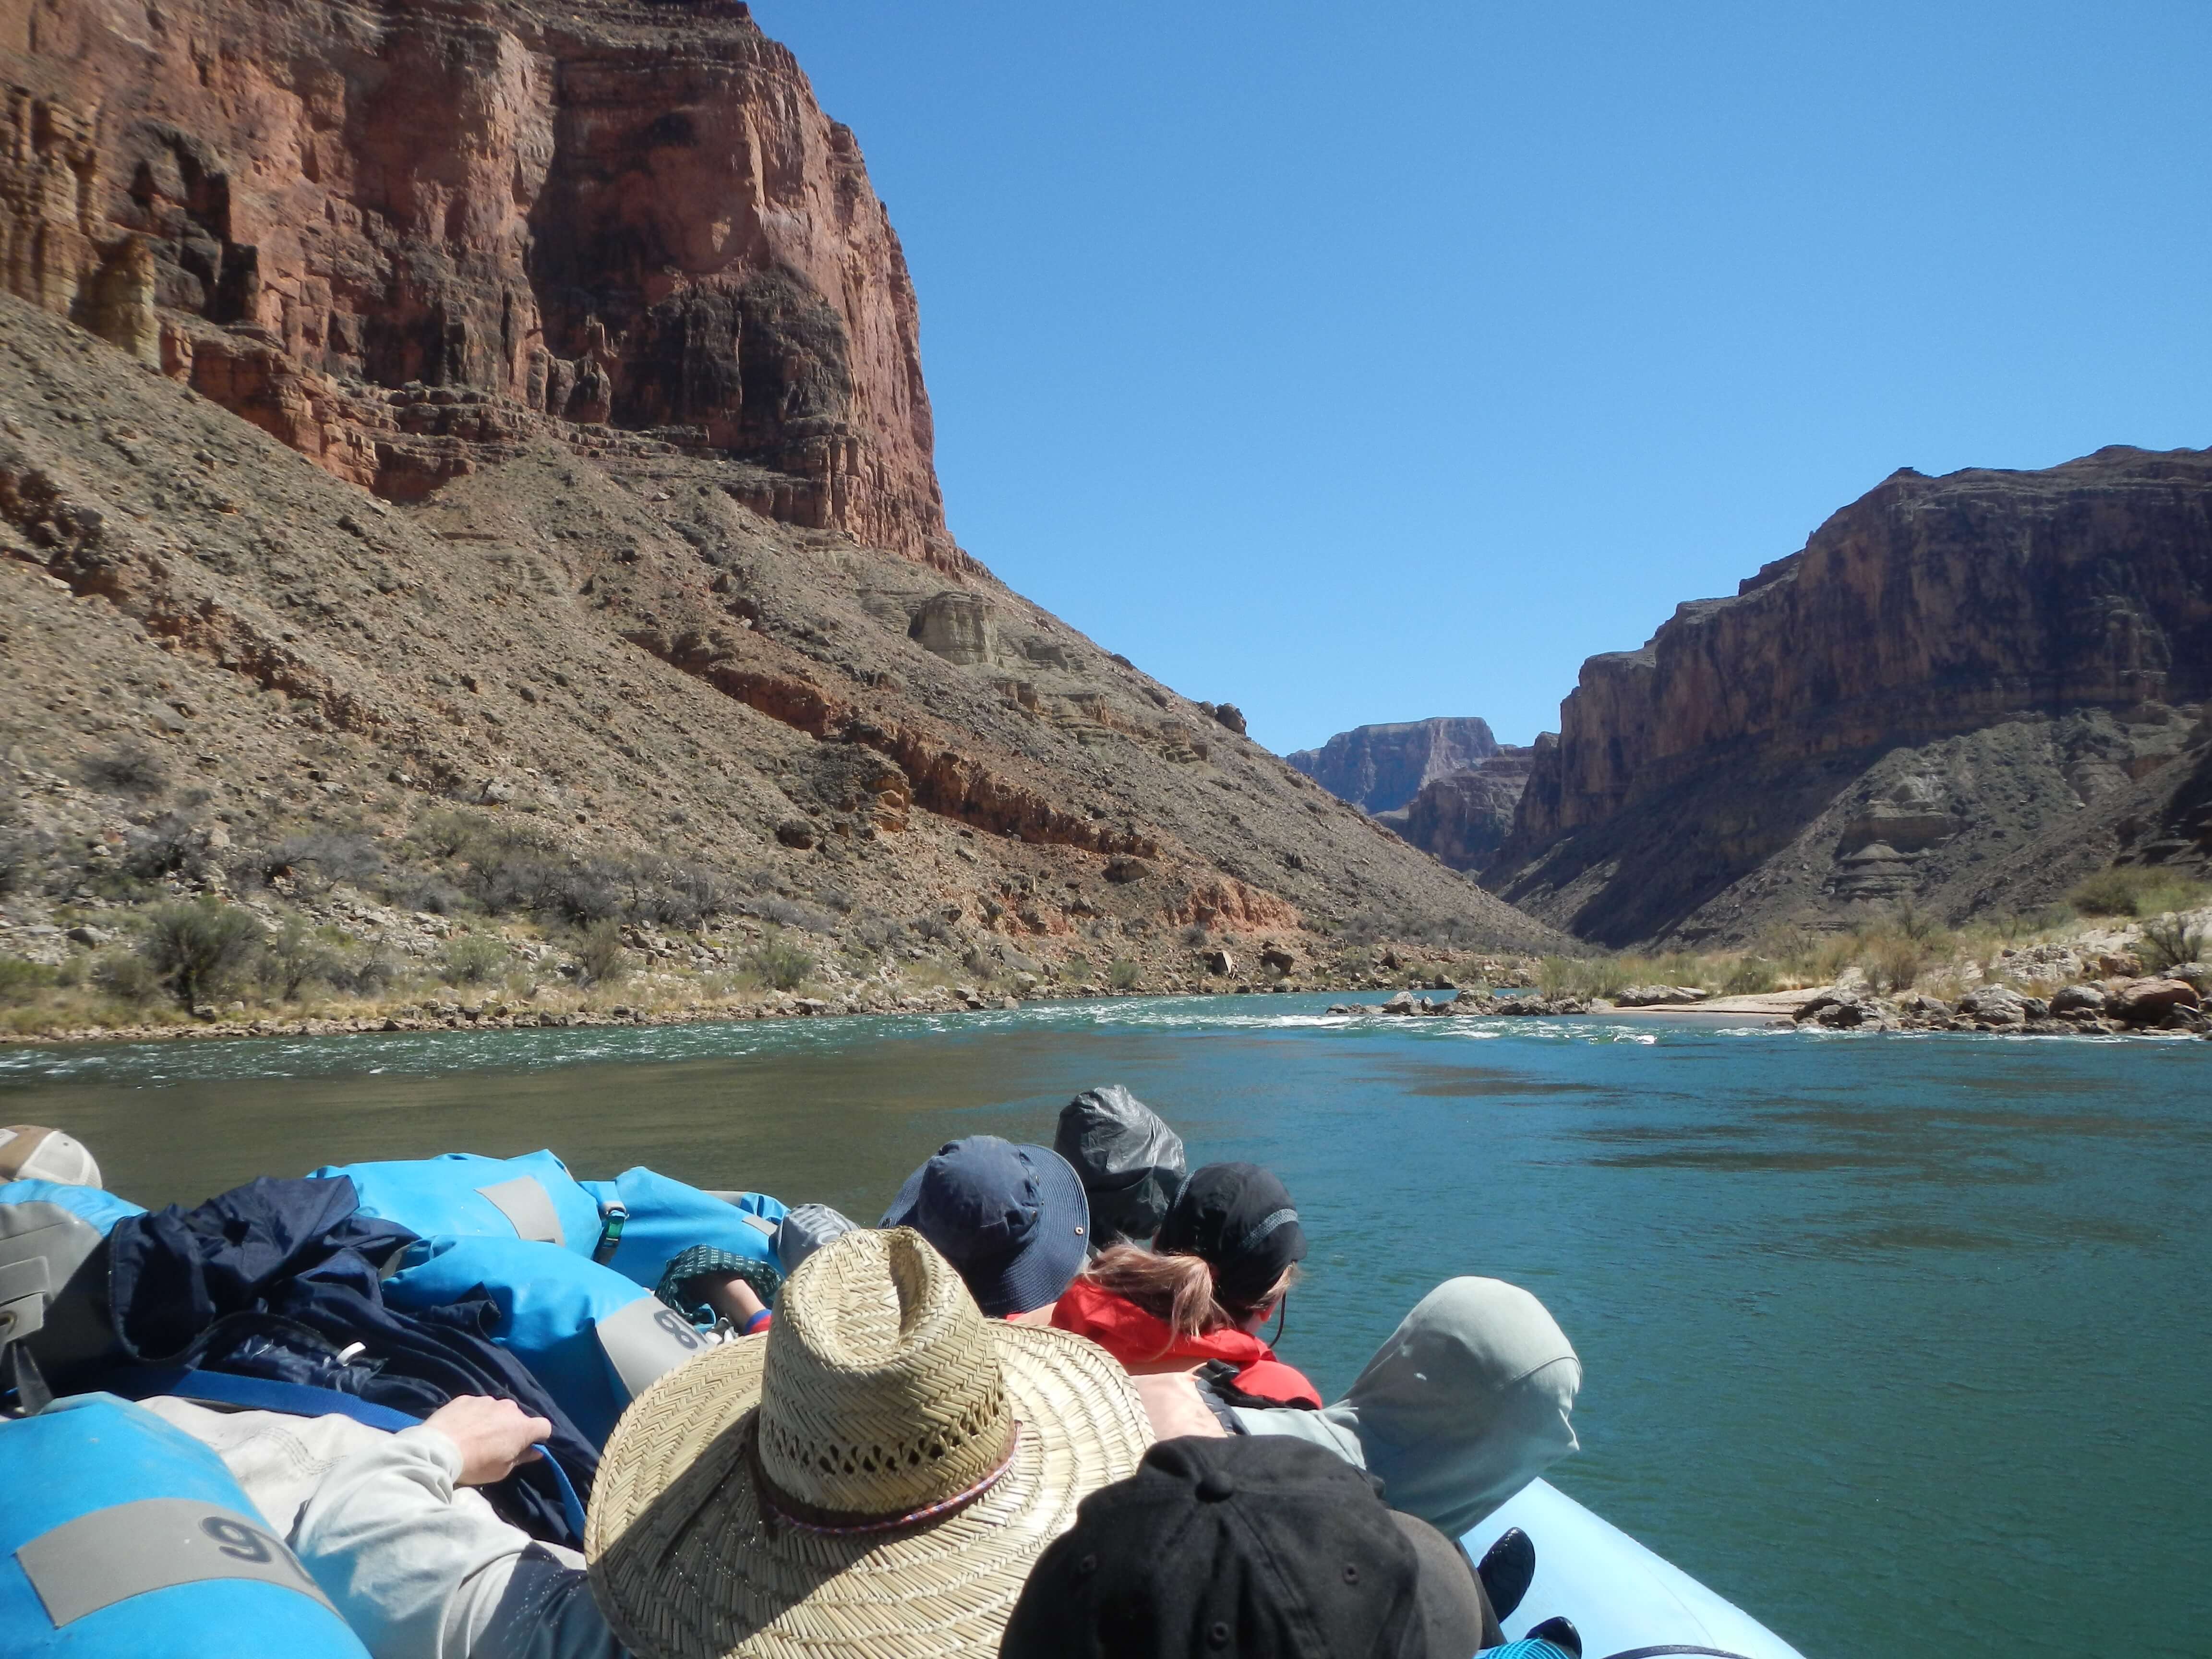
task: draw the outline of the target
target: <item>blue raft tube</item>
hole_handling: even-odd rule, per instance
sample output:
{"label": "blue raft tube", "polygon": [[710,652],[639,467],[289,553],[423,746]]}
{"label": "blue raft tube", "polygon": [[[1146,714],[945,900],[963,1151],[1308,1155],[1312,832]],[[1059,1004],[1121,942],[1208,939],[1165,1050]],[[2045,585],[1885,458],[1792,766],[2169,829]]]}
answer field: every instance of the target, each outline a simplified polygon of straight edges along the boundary
{"label": "blue raft tube", "polygon": [[1707,1656],[1713,1659],[1804,1659],[1800,1651],[1735,1606],[1541,1479],[1536,1479],[1462,1538],[1471,1559],[1478,1561],[1507,1530],[1518,1527],[1535,1547],[1536,1570],[1525,1596],[1502,1626],[1509,1638],[1519,1638],[1548,1619],[1565,1615],[1579,1631],[1584,1659],[1660,1659],[1660,1656]]}

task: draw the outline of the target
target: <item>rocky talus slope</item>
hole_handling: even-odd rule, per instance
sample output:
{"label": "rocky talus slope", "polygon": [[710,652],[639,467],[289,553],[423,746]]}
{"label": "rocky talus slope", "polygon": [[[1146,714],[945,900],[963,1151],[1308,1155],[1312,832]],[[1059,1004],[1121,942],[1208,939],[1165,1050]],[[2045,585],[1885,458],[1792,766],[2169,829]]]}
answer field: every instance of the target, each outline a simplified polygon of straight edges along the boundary
{"label": "rocky talus slope", "polygon": [[1499,752],[1499,747],[1486,720],[1446,717],[1409,722],[1363,726],[1333,736],[1320,749],[1295,751],[1286,757],[1291,765],[1338,797],[1373,814],[1403,809],[1430,781],[1454,774]]}
{"label": "rocky talus slope", "polygon": [[2202,866],[2212,853],[2212,452],[2110,449],[2044,471],[1967,471],[1937,478],[1903,471],[1824,524],[1800,552],[1766,566],[1733,597],[1685,604],[1641,650],[1590,658],[1562,708],[1560,732],[1540,740],[1510,839],[1485,874],[1486,885],[1558,924],[1599,943],[1746,943],[1781,925],[1834,926],[1906,902],[1950,920],[2048,904],[2083,873],[2116,860]]}
{"label": "rocky talus slope", "polygon": [[850,133],[823,118],[791,58],[728,3],[291,5],[243,0],[132,11],[0,0],[0,68],[10,87],[1,161],[0,432],[0,957],[100,975],[146,904],[202,893],[325,929],[338,958],[420,963],[480,927],[522,958],[568,961],[583,930],[618,923],[635,957],[712,966],[795,939],[817,988],[883,999],[908,985],[1122,983],[1159,988],[1332,971],[1340,933],[1541,950],[1559,938],[1413,851],[1242,736],[1232,711],[1187,702],[1006,588],[952,544],[938,500],[911,285]]}

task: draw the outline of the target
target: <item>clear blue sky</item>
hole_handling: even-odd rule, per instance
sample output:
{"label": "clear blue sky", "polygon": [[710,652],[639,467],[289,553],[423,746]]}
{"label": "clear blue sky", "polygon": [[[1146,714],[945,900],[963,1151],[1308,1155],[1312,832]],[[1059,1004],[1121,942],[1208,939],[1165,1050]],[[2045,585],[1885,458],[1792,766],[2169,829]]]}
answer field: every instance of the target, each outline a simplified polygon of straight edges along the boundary
{"label": "clear blue sky", "polygon": [[1638,646],[1680,600],[1723,592],[1898,467],[2045,466],[2107,444],[2212,445],[2212,3],[1484,3],[1474,0],[1074,4],[1060,0],[757,0],[756,16],[797,52],[830,113],[854,127],[914,266],[951,528],[1008,582],[1190,696],[1237,702],[1261,741],[1284,751],[1361,722],[1479,713],[1511,741],[1550,726],[1585,654]]}

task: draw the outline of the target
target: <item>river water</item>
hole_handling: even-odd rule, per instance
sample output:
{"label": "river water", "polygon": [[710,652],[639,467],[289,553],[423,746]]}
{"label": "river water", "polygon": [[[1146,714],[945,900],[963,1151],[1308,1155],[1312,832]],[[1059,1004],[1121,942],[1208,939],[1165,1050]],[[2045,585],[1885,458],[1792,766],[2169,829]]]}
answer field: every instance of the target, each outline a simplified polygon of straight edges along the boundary
{"label": "river water", "polygon": [[1323,999],[1279,997],[1097,1003],[950,1017],[0,1051],[0,1121],[59,1124],[92,1145],[114,1189],[144,1204],[195,1200],[251,1176],[356,1159],[554,1147],[583,1176],[643,1163],[706,1185],[823,1200],[872,1220],[907,1171],[951,1136],[982,1131],[1048,1141],[1057,1107],[1081,1086],[1121,1080],[1177,1125],[1198,1161],[1265,1161],[1289,1182],[1314,1246],[1282,1349],[1334,1395],[1419,1293],[1450,1273],[1491,1273],[1534,1289],[1577,1345],[1587,1374],[1576,1418],[1584,1449],[1554,1470],[1557,1483],[1821,1659],[2068,1655],[2086,1643],[2137,1655],[2203,1656],[2212,1641],[2212,1043],[1782,1033],[1655,1019],[1350,1021],[1323,1017]]}

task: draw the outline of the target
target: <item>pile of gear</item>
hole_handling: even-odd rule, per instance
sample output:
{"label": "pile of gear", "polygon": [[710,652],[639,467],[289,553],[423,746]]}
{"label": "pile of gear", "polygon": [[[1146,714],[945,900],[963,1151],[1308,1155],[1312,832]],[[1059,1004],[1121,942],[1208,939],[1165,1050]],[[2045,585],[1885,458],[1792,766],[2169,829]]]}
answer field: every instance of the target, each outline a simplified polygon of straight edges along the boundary
{"label": "pile of gear", "polygon": [[1498,1628],[1534,1571],[1526,1539],[1511,1532],[1478,1568],[1452,1540],[1576,1444],[1567,1418],[1581,1374],[1571,1348],[1532,1296],[1488,1279],[1450,1279],[1413,1310],[1344,1400],[1331,1407],[1258,1333],[1281,1313],[1307,1246],[1282,1183],[1250,1164],[1187,1170],[1182,1139],[1126,1089],[1105,1087],[1070,1103],[1053,1149],[979,1136],[947,1144],[915,1171],[872,1230],[823,1206],[694,1187],[645,1168],[580,1181],[553,1152],[355,1164],[250,1182],[194,1206],[149,1211],[106,1190],[92,1155],[63,1133],[25,1125],[0,1130],[0,1653],[439,1659],[527,1653],[551,1659],[1218,1654],[1576,1657],[1565,1620],[1509,1645]]}

